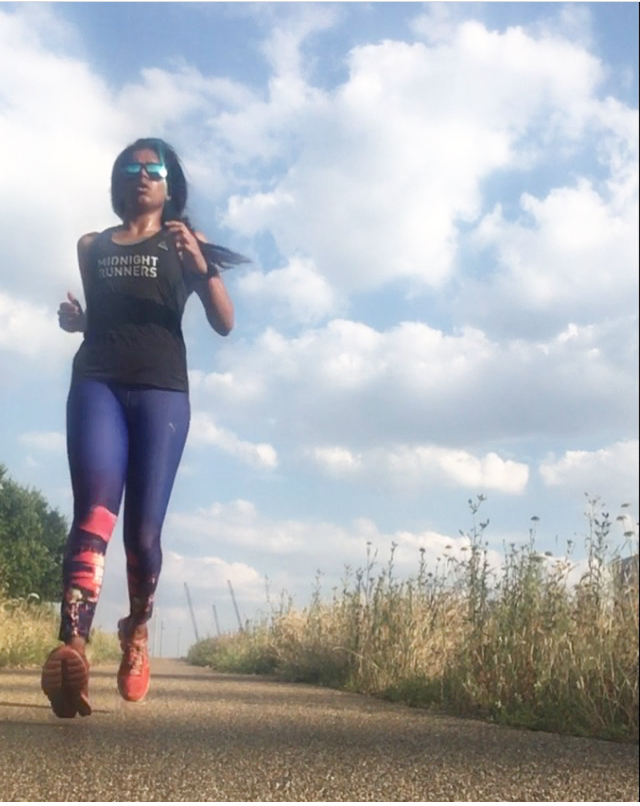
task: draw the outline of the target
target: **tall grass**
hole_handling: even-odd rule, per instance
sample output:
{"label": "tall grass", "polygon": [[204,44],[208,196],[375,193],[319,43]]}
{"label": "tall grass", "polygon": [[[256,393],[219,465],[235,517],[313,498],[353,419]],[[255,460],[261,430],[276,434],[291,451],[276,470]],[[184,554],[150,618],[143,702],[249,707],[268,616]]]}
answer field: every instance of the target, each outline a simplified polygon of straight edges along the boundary
{"label": "tall grass", "polygon": [[[38,666],[42,664],[51,650],[59,644],[58,637],[59,620],[57,609],[46,603],[40,603],[37,596],[33,595],[25,599],[11,599],[5,596],[0,589],[0,667],[21,667]],[[92,664],[119,659],[121,653],[117,637],[98,630],[92,630],[91,640],[87,647],[87,657]]]}
{"label": "tall grass", "polygon": [[[584,571],[573,581],[578,566],[571,559],[572,545],[563,560],[541,555],[535,548],[535,525],[523,546],[505,546],[502,568],[491,568],[485,534],[489,521],[478,521],[483,496],[470,503],[472,522],[463,559],[446,556],[430,571],[421,552],[416,575],[400,580],[394,568],[395,545],[386,566],[379,569],[369,550],[365,566],[354,572],[347,570],[341,587],[325,602],[318,579],[307,608],[297,611],[288,599],[282,599],[263,620],[248,624],[244,632],[201,641],[190,649],[189,661],[221,670],[277,674],[281,678],[346,688],[422,705],[432,705],[462,714],[486,716],[505,723],[576,734],[638,741],[638,568],[623,581],[610,572],[617,553],[610,548],[611,520],[597,498],[589,501]],[[637,533],[625,533],[625,553],[637,552]]]}

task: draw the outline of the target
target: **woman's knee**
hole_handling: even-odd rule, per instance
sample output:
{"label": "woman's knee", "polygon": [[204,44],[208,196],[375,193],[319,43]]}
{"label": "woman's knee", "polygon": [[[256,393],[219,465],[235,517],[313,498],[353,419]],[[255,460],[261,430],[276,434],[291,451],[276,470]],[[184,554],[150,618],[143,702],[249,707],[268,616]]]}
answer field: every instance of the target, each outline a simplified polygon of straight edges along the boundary
{"label": "woman's knee", "polygon": [[155,577],[159,575],[162,564],[162,553],[160,537],[160,528],[155,524],[142,526],[133,533],[125,535],[124,543],[128,565],[143,577]]}

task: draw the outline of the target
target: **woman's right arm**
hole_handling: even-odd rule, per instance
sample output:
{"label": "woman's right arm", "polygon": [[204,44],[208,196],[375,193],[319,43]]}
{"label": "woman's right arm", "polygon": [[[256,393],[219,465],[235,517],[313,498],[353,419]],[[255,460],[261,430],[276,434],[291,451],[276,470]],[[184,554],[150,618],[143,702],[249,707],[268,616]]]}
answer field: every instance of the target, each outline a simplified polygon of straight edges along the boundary
{"label": "woman's right arm", "polygon": [[[86,332],[86,314],[80,303],[72,293],[67,292],[67,300],[61,303],[58,310],[59,326],[67,332]],[[87,277],[90,248],[98,233],[93,232],[83,235],[79,240],[77,246],[78,261],[85,299],[87,298]]]}

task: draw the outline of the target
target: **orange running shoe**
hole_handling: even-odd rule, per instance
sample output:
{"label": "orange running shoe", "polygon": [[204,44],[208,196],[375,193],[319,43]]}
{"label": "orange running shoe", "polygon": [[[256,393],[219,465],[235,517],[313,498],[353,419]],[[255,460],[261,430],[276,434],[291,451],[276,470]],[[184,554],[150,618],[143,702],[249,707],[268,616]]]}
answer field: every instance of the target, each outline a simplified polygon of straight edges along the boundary
{"label": "orange running shoe", "polygon": [[117,676],[118,690],[123,699],[133,702],[142,701],[148,692],[150,684],[150,667],[148,653],[148,637],[146,625],[140,625],[131,631],[128,625],[128,618],[123,618],[118,623],[118,635],[123,654]]}
{"label": "orange running shoe", "polygon": [[73,718],[77,713],[81,716],[88,716],[93,712],[88,698],[89,665],[85,655],[66,644],[55,649],[50,653],[43,666],[41,677],[41,687],[43,691],[50,700],[53,712],[60,718]]}

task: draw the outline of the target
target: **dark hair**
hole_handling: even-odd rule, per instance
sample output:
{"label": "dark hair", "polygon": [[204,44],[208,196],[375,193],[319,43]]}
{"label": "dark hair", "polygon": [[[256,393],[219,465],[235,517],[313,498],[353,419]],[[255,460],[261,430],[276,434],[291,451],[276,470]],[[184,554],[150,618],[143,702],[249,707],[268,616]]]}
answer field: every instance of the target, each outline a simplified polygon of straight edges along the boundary
{"label": "dark hair", "polygon": [[112,208],[119,218],[123,220],[124,210],[124,200],[122,192],[122,167],[130,162],[134,152],[143,149],[151,149],[156,153],[160,161],[164,163],[168,171],[167,182],[168,194],[171,198],[165,203],[162,219],[163,222],[174,219],[188,221],[183,214],[186,207],[188,191],[187,183],[184,172],[179,159],[174,149],[162,139],[156,138],[140,138],[123,150],[116,159],[112,168],[111,183],[111,198]]}

